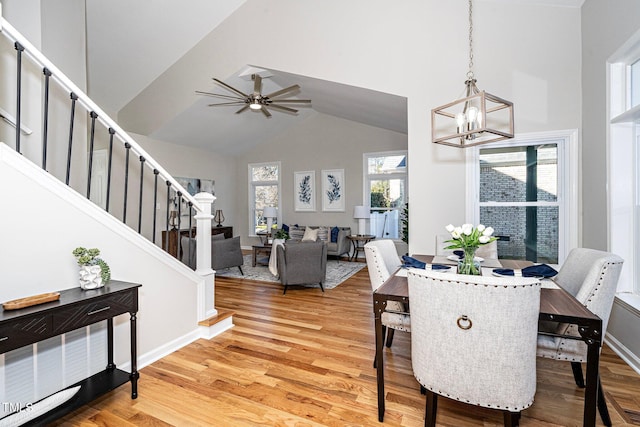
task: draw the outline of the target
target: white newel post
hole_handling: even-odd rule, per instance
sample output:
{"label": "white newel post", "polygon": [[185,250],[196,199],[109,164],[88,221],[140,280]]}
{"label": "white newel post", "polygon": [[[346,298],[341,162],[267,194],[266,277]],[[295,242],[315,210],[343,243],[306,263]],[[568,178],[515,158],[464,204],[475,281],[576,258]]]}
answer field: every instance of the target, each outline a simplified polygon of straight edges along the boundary
{"label": "white newel post", "polygon": [[195,272],[203,277],[204,282],[198,290],[198,321],[204,320],[216,315],[217,311],[215,308],[215,279],[214,272],[211,268],[211,247],[212,205],[216,198],[209,193],[202,192],[195,195],[194,197],[201,207],[202,211],[197,213],[194,218],[196,219],[196,268]]}

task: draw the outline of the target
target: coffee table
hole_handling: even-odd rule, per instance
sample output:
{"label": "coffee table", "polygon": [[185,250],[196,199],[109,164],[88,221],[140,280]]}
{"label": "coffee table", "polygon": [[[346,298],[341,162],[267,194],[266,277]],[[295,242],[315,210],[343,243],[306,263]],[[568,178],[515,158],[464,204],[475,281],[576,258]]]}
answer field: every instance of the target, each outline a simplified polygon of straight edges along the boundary
{"label": "coffee table", "polygon": [[[272,250],[272,245],[262,244],[258,245],[252,245],[252,267],[256,267],[256,264],[265,265],[269,265],[269,260]],[[267,256],[267,261],[262,261],[257,258],[258,254],[263,254]]]}

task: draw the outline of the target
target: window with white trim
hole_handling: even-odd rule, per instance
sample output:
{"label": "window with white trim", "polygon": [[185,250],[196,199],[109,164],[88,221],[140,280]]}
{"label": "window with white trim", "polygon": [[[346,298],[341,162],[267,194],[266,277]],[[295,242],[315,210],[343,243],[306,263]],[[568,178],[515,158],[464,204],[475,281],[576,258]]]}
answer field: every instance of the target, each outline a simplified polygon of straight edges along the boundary
{"label": "window with white trim", "polygon": [[[263,215],[263,209],[268,206],[279,208],[280,204],[281,171],[280,162],[271,162],[267,163],[248,164],[249,180],[249,235],[254,236],[259,232],[266,232],[267,224],[267,220]],[[280,209],[278,209],[278,218],[273,219],[273,225],[279,224],[279,218],[281,214]]]}
{"label": "window with white trim", "polygon": [[563,262],[569,247],[573,246],[577,240],[577,226],[569,219],[576,211],[577,199],[570,197],[571,180],[576,181],[570,173],[569,149],[576,132],[561,132],[522,136],[513,140],[475,147],[471,155],[469,178],[469,184],[475,202],[471,205],[473,222],[493,227],[498,238],[498,254],[500,258],[529,260],[535,262],[551,264],[559,264]]}
{"label": "window with white trim", "polygon": [[640,309],[640,215],[640,35],[636,35],[628,41],[609,59],[609,94],[608,185],[608,220],[609,250],[625,259],[618,285],[618,296]]}
{"label": "window with white trim", "polygon": [[390,152],[364,153],[364,199],[370,208],[369,233],[379,238],[402,239],[402,214],[407,202],[407,151],[394,151]]}

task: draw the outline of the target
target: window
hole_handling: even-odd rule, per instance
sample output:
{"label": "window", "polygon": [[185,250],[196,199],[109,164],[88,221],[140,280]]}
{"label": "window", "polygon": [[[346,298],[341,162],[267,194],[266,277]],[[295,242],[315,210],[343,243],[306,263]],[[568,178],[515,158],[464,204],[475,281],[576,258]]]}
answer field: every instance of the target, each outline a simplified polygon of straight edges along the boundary
{"label": "window", "polygon": [[568,152],[576,132],[564,134],[539,134],[519,137],[515,140],[476,147],[474,152],[469,184],[476,204],[472,205],[474,222],[493,227],[497,238],[499,258],[529,260],[535,262],[551,264],[562,263],[570,247],[577,243],[577,221],[568,221],[576,212],[577,201],[576,196],[570,197],[570,183],[577,180],[571,177]]}
{"label": "window", "polygon": [[[263,211],[264,207],[271,206],[278,208],[280,206],[280,162],[274,162],[270,163],[249,164],[249,235],[255,235],[260,231],[266,231],[267,221],[263,216]],[[278,224],[280,220],[274,219],[272,224]],[[278,209],[278,216],[280,216],[280,210]]]}
{"label": "window", "polygon": [[625,260],[618,284],[618,297],[640,310],[640,222],[640,35],[636,35],[625,43],[609,60],[608,67],[609,104],[608,177],[608,217],[609,250],[619,255]]}
{"label": "window", "polygon": [[364,200],[368,200],[371,211],[369,226],[369,233],[379,238],[401,239],[402,235],[402,211],[406,204],[407,186],[407,152],[402,150],[397,152],[371,153],[364,153],[364,168],[365,174],[364,180],[365,189]]}

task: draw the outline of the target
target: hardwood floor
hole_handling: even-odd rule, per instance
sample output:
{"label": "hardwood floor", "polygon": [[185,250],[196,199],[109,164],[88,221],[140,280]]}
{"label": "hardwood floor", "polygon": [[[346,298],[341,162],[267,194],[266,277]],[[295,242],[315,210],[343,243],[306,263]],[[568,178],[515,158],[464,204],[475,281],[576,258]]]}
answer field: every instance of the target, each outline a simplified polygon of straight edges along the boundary
{"label": "hardwood floor", "polygon": [[[280,284],[216,278],[216,308],[235,310],[234,328],[210,340],[198,340],[140,371],[139,399],[131,401],[130,386],[124,386],[61,420],[55,425],[72,426],[311,426],[422,426],[426,399],[421,393],[410,368],[410,334],[396,332],[392,349],[385,349],[387,407],[384,424],[378,423],[375,371],[372,366],[374,351],[374,330],[369,279],[365,268],[341,285],[322,294],[319,289],[291,287],[284,296]],[[521,426],[582,426],[583,391],[575,386],[569,364],[539,359],[537,393],[533,406],[523,412]],[[606,346],[601,357],[601,375],[614,426],[640,426],[640,377]],[[502,416],[496,412],[440,398],[438,408],[438,425],[454,427],[502,425]]]}

